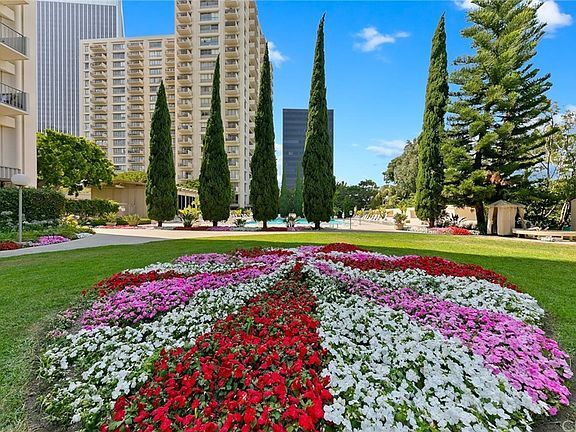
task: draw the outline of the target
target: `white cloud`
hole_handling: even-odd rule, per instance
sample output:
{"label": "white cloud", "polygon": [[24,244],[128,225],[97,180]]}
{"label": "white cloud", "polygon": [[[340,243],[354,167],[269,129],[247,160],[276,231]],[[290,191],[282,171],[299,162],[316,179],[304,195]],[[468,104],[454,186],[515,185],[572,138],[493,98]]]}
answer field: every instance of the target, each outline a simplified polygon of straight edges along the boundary
{"label": "white cloud", "polygon": [[274,66],[279,67],[286,61],[290,59],[289,58],[279,51],[276,46],[273,42],[269,41],[268,43],[269,57]]}
{"label": "white cloud", "polygon": [[559,6],[555,0],[545,0],[537,12],[537,15],[540,22],[546,25],[546,31],[553,32],[559,28],[572,25],[572,16],[568,14],[561,12]]}
{"label": "white cloud", "polygon": [[406,38],[410,36],[408,32],[398,32],[392,35],[381,34],[375,27],[364,27],[360,32],[354,36],[361,41],[354,43],[354,48],[364,52],[371,52],[377,50],[381,45],[386,44],[395,43],[398,38]]}
{"label": "white cloud", "polygon": [[381,157],[392,158],[401,155],[406,145],[406,140],[377,140],[376,144],[368,147],[365,149]]}
{"label": "white cloud", "polygon": [[457,7],[463,10],[472,10],[477,8],[478,6],[473,3],[472,4],[472,0],[453,0]]}
{"label": "white cloud", "polygon": [[[571,15],[561,12],[560,8],[556,0],[544,0],[537,12],[537,17],[540,22],[541,23],[546,25],[546,31],[552,33],[559,28],[571,25],[573,20]],[[476,9],[479,7],[471,1],[474,0],[453,0],[457,7],[467,11]],[[537,5],[540,0],[533,0],[532,4]]]}

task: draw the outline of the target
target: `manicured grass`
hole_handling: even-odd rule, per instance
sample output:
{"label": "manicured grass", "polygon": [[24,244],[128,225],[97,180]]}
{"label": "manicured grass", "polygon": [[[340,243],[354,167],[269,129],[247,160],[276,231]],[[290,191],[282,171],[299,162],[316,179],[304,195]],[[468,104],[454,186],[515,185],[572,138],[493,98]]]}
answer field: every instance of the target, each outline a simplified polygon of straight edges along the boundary
{"label": "manicured grass", "polygon": [[20,430],[27,430],[24,403],[34,357],[34,338],[38,328],[57,312],[64,309],[79,296],[82,290],[108,275],[129,268],[139,267],[157,261],[167,261],[185,253],[222,252],[242,248],[274,246],[292,246],[317,243],[348,242],[385,253],[403,255],[412,254],[441,256],[456,261],[477,264],[505,275],[524,291],[534,296],[548,312],[556,338],[573,357],[576,352],[576,245],[548,244],[489,238],[440,236],[397,233],[300,233],[227,237],[208,239],[168,241],[129,246],[114,246],[0,259],[0,430],[8,430],[15,425]]}

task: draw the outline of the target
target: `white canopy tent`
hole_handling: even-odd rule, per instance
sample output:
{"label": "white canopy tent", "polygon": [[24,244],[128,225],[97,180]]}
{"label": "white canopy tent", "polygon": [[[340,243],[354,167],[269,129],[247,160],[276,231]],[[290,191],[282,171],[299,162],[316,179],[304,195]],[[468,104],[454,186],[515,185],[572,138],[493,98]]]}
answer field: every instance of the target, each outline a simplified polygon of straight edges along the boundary
{"label": "white canopy tent", "polygon": [[524,216],[525,214],[525,206],[521,204],[512,203],[502,200],[501,200],[489,205],[487,229],[488,234],[494,234],[500,236],[505,236],[512,235],[515,225],[516,217],[520,216],[522,222],[522,226],[525,228]]}

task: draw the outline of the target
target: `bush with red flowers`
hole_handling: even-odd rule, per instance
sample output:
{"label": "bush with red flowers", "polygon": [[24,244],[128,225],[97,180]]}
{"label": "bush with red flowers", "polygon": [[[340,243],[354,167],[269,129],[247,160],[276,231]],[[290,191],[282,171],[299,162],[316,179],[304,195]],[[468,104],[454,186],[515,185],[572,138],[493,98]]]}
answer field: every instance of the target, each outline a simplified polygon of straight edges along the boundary
{"label": "bush with red flowers", "polygon": [[[135,273],[125,272],[117,273],[95,284],[93,288],[99,297],[103,297],[115,292],[121,291],[128,286],[138,286],[146,282],[184,277],[186,276],[173,271],[162,272],[154,271],[151,271],[143,273]],[[88,294],[88,291],[83,291],[84,296]]]}
{"label": "bush with red flowers", "polygon": [[20,249],[21,247],[21,245],[15,242],[11,241],[0,241],[0,251],[4,251]]}

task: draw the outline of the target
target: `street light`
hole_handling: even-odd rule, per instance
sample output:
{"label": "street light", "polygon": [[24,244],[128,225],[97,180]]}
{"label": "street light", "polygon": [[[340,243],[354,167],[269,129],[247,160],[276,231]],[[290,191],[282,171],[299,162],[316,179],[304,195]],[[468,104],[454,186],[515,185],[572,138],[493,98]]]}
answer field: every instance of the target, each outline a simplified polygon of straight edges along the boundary
{"label": "street light", "polygon": [[351,210],[349,211],[350,221],[350,229],[352,229],[352,221],[353,211]]}
{"label": "street light", "polygon": [[24,174],[16,174],[11,177],[11,183],[19,188],[19,207],[18,211],[19,217],[19,223],[18,240],[21,244],[22,240],[23,218],[23,188],[27,186],[30,182],[30,178]]}

